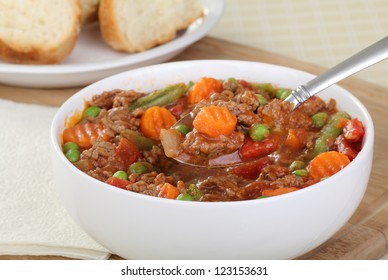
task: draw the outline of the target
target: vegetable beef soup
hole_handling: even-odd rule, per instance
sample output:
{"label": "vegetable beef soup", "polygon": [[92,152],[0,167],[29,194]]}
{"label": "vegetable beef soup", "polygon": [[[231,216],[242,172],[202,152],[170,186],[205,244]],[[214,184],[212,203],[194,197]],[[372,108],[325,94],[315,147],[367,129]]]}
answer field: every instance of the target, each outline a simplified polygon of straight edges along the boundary
{"label": "vegetable beef soup", "polygon": [[[83,172],[110,185],[130,191],[163,198],[192,201],[232,201],[265,198],[295,191],[307,187],[336,173],[350,163],[360,151],[364,132],[363,124],[345,112],[337,110],[335,100],[324,101],[315,95],[293,112],[291,104],[283,101],[290,93],[289,89],[276,87],[272,84],[249,82],[232,78],[221,80],[209,77],[204,77],[194,82],[173,84],[149,93],[117,89],[96,94],[89,101],[76,124],[68,126],[63,132],[63,151],[70,162]],[[192,123],[171,127],[189,112],[194,116]],[[212,166],[231,160],[242,163],[221,168]],[[184,159],[192,164],[201,164],[209,167],[197,167],[180,163],[172,158]]]}

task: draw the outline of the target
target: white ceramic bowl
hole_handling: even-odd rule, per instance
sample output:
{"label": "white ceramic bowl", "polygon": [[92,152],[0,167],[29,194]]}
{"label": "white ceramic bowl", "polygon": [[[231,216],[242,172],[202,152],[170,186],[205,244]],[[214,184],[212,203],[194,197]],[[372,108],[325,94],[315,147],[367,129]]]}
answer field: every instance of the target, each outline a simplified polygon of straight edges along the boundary
{"label": "white ceramic bowl", "polygon": [[292,69],[273,65],[252,62],[213,60],[190,61],[162,64],[129,71],[104,79],[81,90],[61,106],[54,118],[51,129],[51,145],[52,161],[56,185],[65,206],[70,214],[89,235],[112,252],[125,258],[136,259],[292,259],[313,249],[328,239],[346,223],[358,206],[365,192],[370,175],[373,153],[374,131],[372,120],[365,107],[347,91],[335,85],[320,94],[323,99],[335,98],[340,109],[361,120],[366,129],[362,150],[348,166],[333,176],[308,188],[280,196],[259,200],[235,202],[189,202],[164,199],[138,194],[113,187],[90,177],[77,169],[67,160],[61,150],[60,135],[64,127],[64,120],[75,112],[83,109],[84,101],[103,91],[117,88],[147,91],[181,81],[197,80],[205,75],[221,79],[231,77],[258,82],[270,82],[283,87],[293,88],[312,79],[313,75]]}

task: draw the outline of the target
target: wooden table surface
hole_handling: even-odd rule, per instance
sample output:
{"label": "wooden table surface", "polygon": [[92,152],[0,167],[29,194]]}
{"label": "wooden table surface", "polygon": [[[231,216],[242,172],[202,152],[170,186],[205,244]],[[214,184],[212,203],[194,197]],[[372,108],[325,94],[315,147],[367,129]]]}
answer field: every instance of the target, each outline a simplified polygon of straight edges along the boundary
{"label": "wooden table surface", "polygon": [[[300,259],[377,259],[388,253],[388,127],[385,121],[388,116],[388,89],[351,77],[338,84],[353,93],[369,110],[375,125],[375,138],[374,161],[370,181],[365,196],[356,212],[345,226],[326,242],[314,250],[300,257]],[[208,37],[206,37],[188,48],[182,53],[173,59],[174,61],[181,60],[206,59],[231,59],[256,61],[287,66],[315,74],[323,73],[324,69],[319,67],[257,49]],[[35,89],[14,87],[0,84],[0,98],[21,102],[55,106],[60,106],[66,99],[79,90],[79,88],[55,89]],[[0,256],[0,259],[65,259],[58,256]],[[113,255],[110,259],[119,259],[120,257]]]}

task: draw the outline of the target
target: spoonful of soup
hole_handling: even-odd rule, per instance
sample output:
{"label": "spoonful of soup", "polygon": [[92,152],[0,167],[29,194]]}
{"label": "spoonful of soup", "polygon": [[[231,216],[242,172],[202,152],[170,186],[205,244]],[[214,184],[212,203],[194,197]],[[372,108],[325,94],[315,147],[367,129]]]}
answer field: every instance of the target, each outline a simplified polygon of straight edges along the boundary
{"label": "spoonful of soup", "polygon": [[328,139],[335,139],[343,129],[335,129],[350,119],[349,115],[345,112],[337,112],[334,99],[326,103],[315,95],[331,85],[388,57],[388,36],[370,46],[310,81],[293,90],[282,88],[276,88],[270,84],[260,84],[232,79],[217,83],[215,79],[209,78],[203,78],[191,88],[188,94],[188,102],[195,105],[194,109],[183,117],[169,129],[161,129],[160,134],[160,139],[166,155],[182,163],[198,167],[216,168],[236,166],[266,157],[272,160],[285,160],[289,157],[312,157],[320,152],[329,149],[324,145],[332,145]]}

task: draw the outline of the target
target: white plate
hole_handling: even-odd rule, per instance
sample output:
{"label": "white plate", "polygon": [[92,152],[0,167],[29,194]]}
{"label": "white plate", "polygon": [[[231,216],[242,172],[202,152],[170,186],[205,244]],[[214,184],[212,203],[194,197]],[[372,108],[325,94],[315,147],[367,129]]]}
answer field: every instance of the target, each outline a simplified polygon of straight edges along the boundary
{"label": "white plate", "polygon": [[201,0],[205,10],[205,14],[203,18],[196,21],[186,29],[178,34],[174,40],[141,53],[131,54],[117,52],[113,50],[103,42],[97,24],[85,26],[82,31],[74,49],[68,58],[60,64],[56,65],[23,65],[11,64],[4,62],[0,62],[0,83],[19,86],[48,88],[61,87],[74,87],[87,85],[108,76],[127,70],[142,66],[149,65],[166,61],[183,51],[186,47],[202,38],[213,28],[220,18],[223,12],[224,0]]}

